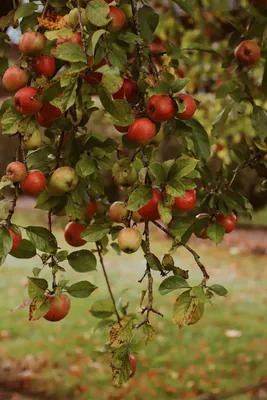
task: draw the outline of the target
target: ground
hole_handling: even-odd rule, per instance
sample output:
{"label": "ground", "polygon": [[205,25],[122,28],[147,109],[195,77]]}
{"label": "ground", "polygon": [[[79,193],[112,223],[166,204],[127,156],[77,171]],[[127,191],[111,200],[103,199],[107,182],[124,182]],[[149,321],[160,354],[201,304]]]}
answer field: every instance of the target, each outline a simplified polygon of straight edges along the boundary
{"label": "ground", "polygon": [[[267,378],[267,325],[266,309],[267,299],[266,288],[267,278],[266,255],[251,255],[253,246],[243,246],[244,233],[238,230],[231,240],[229,235],[225,247],[206,246],[206,241],[198,241],[194,244],[211,276],[211,284],[219,283],[228,288],[230,294],[225,298],[216,298],[211,306],[206,306],[204,317],[197,325],[179,330],[172,320],[171,309],[178,292],[163,296],[157,293],[155,299],[156,306],[164,315],[164,319],[154,315],[151,321],[156,330],[156,339],[137,353],[138,367],[136,377],[121,389],[112,388],[109,367],[109,356],[100,353],[108,337],[108,330],[94,331],[97,321],[88,311],[94,300],[106,297],[107,293],[100,269],[86,276],[77,274],[67,268],[67,274],[74,280],[88,279],[100,288],[89,299],[72,299],[72,307],[68,318],[56,324],[45,321],[28,322],[26,309],[12,314],[10,310],[27,298],[26,276],[31,274],[32,267],[39,266],[38,259],[28,261],[18,260],[10,257],[0,271],[0,313],[2,317],[0,323],[0,358],[1,362],[0,379],[4,392],[0,394],[0,400],[68,400],[89,400],[98,397],[104,400],[121,399],[133,400],[146,399],[195,399],[199,394],[209,392],[218,393],[257,383]],[[112,252],[106,258],[106,263],[116,297],[122,295],[130,299],[130,311],[137,311],[141,292],[146,286],[137,282],[144,272],[144,263],[139,252],[132,256],[118,256]],[[180,249],[175,256],[176,265],[191,271],[191,283],[198,285],[201,275],[191,255]],[[27,225],[45,222],[45,214],[36,210],[30,213],[21,211],[14,217],[23,225]],[[168,250],[170,243],[162,233],[153,233],[153,249],[159,257]],[[67,222],[63,219],[56,221],[56,233],[62,245],[62,229]],[[267,238],[267,232],[261,231],[256,242],[263,248]],[[155,290],[159,286],[160,278],[155,272]],[[250,399],[249,395],[239,396],[238,400]],[[49,271],[44,275],[50,277]],[[127,287],[127,293],[122,292]]]}

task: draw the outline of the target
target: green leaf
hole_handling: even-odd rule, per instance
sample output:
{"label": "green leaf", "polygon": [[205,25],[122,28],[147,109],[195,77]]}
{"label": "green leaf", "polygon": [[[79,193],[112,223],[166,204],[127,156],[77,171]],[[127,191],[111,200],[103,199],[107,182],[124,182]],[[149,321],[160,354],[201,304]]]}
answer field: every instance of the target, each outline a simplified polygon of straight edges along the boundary
{"label": "green leaf", "polygon": [[76,165],[76,170],[79,175],[80,176],[84,178],[85,178],[91,175],[96,171],[97,167],[97,165],[95,159],[91,156],[86,155],[88,154],[83,154],[80,159]]}
{"label": "green leaf", "polygon": [[161,200],[158,205],[158,209],[160,216],[161,219],[164,224],[169,224],[171,222],[172,218],[172,211],[170,207],[166,207],[163,200]]}
{"label": "green leaf", "polygon": [[255,106],[254,105],[253,110],[251,117],[251,122],[257,136],[258,136],[262,139],[265,139],[267,136],[267,113],[259,106]]}
{"label": "green leaf", "polygon": [[91,251],[82,249],[84,250],[82,250],[76,251],[69,254],[67,258],[70,265],[76,272],[81,272],[83,273],[92,271],[96,270],[97,261],[95,256]]}
{"label": "green leaf", "polygon": [[219,244],[222,240],[224,236],[225,232],[223,225],[218,222],[215,222],[208,227],[207,232],[209,239],[213,241],[217,244]]}
{"label": "green leaf", "polygon": [[72,30],[67,28],[62,28],[64,29],[50,31],[46,31],[44,34],[48,40],[52,41],[57,39],[60,38],[69,38],[73,36],[73,32]]}
{"label": "green leaf", "polygon": [[107,298],[108,299],[104,299],[95,301],[91,307],[90,311],[93,316],[97,318],[103,319],[108,318],[114,314],[114,306],[111,299]]}
{"label": "green leaf", "polygon": [[16,9],[14,17],[14,21],[16,21],[20,18],[26,17],[31,15],[38,9],[38,5],[34,3],[28,3],[21,5]]}
{"label": "green leaf", "polygon": [[159,289],[158,289],[161,295],[165,295],[179,289],[188,288],[190,287],[186,280],[181,276],[177,275],[175,276],[170,276],[167,278],[160,284]]}
{"label": "green leaf", "polygon": [[143,325],[143,332],[145,336],[145,340],[144,341],[146,345],[150,342],[154,340],[155,336],[155,329],[149,324],[147,323]]}
{"label": "green leaf", "polygon": [[28,277],[28,293],[30,298],[35,299],[35,298],[44,296],[45,291],[48,289],[48,282],[44,279],[37,278],[33,277]]}
{"label": "green leaf", "polygon": [[7,228],[3,226],[0,229],[0,257],[5,257],[10,251],[12,247],[12,239],[10,234]]}
{"label": "green leaf", "polygon": [[129,378],[131,370],[131,366],[129,358],[130,353],[129,352],[129,346],[123,346],[121,347],[116,349],[112,354],[110,365],[112,370],[112,380],[115,386],[118,387],[129,380]]}
{"label": "green leaf", "polygon": [[169,174],[171,177],[180,178],[184,177],[188,175],[193,171],[194,171],[199,161],[193,158],[188,157],[184,156],[179,157],[171,169]]}
{"label": "green leaf", "polygon": [[190,81],[190,79],[189,78],[185,78],[183,79],[179,79],[175,80],[175,81],[170,87],[170,89],[172,93],[176,93],[182,90]]}
{"label": "green leaf", "polygon": [[76,76],[69,75],[68,78],[69,78],[67,82],[65,82],[65,85],[63,91],[61,88],[62,96],[57,97],[50,101],[50,103],[56,107],[57,107],[63,112],[67,111],[70,107],[74,105],[76,100],[77,95],[78,81],[78,77]]}
{"label": "green leaf", "polygon": [[173,0],[175,3],[187,13],[191,15],[192,14],[194,9],[193,6],[193,0]]}
{"label": "green leaf", "polygon": [[236,89],[237,85],[236,81],[234,81],[228,80],[230,81],[225,81],[218,89],[216,93],[216,98],[219,99],[223,99],[230,93]]}
{"label": "green leaf", "polygon": [[19,113],[12,107],[7,109],[1,119],[2,129],[2,134],[14,134],[18,132],[19,128],[19,124],[22,119],[26,117],[24,116],[23,116]]}
{"label": "green leaf", "polygon": [[80,46],[78,44],[67,42],[69,43],[63,43],[59,45],[57,45],[55,53],[55,57],[61,60],[72,62],[86,62],[87,61],[85,55],[82,50]]}
{"label": "green leaf", "polygon": [[67,292],[73,297],[78,298],[86,298],[90,296],[93,291],[97,289],[97,286],[94,285],[87,281],[81,281],[79,282],[74,284],[67,288]]}
{"label": "green leaf", "polygon": [[43,227],[30,226],[26,228],[25,228],[28,236],[30,240],[37,249],[44,252],[50,253],[54,253],[57,249],[57,241],[54,235],[47,229]]}
{"label": "green leaf", "polygon": [[146,259],[148,263],[150,268],[157,271],[162,271],[162,266],[160,260],[154,255],[156,254],[150,253],[145,255],[145,259]]}
{"label": "green leaf", "polygon": [[141,32],[141,36],[143,39],[145,44],[148,44],[152,42],[154,38],[154,33],[158,25],[159,19],[159,15],[150,7],[146,5],[138,9],[138,13],[140,24]]}
{"label": "green leaf", "polygon": [[87,50],[88,55],[93,56],[95,52],[95,48],[98,42],[102,35],[106,33],[106,30],[102,29],[95,31],[93,34],[90,42],[88,52]]}
{"label": "green leaf", "polygon": [[184,121],[187,126],[189,126],[193,129],[192,138],[192,139],[194,143],[195,151],[197,158],[204,160],[202,161],[206,161],[209,159],[210,155],[210,144],[208,135],[206,131],[202,125],[196,120],[195,119],[191,119],[187,121]]}
{"label": "green leaf", "polygon": [[170,196],[175,197],[180,197],[184,196],[185,192],[185,188],[183,184],[180,180],[174,178],[167,183],[166,187],[166,191]]}
{"label": "green leaf", "polygon": [[96,26],[99,27],[107,25],[110,20],[108,16],[109,12],[109,7],[107,3],[103,0],[92,0],[94,1],[90,1],[88,5],[87,4],[86,13],[88,18],[91,23]]}
{"label": "green leaf", "polygon": [[[203,44],[197,43],[193,43],[187,46],[188,47],[181,49],[183,50],[190,51],[194,50],[198,51],[202,52],[201,51],[217,55],[221,55],[217,52],[211,47]],[[187,0],[180,0],[182,1],[186,1],[187,3]]]}
{"label": "green leaf", "polygon": [[218,284],[214,284],[214,285],[208,287],[208,289],[212,291],[216,294],[220,296],[226,296],[228,292],[227,289],[222,286]]}
{"label": "green leaf", "polygon": [[10,254],[13,256],[13,257],[21,259],[28,259],[33,258],[36,254],[36,249],[33,243],[23,238],[18,248]]}
{"label": "green leaf", "polygon": [[120,347],[124,345],[128,345],[132,338],[133,334],[133,321],[131,317],[124,317],[120,322],[116,322],[112,327],[110,331],[110,345],[112,348],[116,348]]}
{"label": "green leaf", "polygon": [[127,126],[131,124],[134,120],[130,104],[126,101],[122,100],[117,100],[113,101],[113,100],[109,93],[106,89],[103,88],[99,90],[99,97],[102,104],[105,110],[118,121],[123,125]]}
{"label": "green leaf", "polygon": [[87,228],[81,235],[82,238],[88,242],[95,242],[101,240],[104,236],[108,234],[110,229],[110,224],[106,222],[101,223],[97,222]]}
{"label": "green leaf", "polygon": [[166,182],[167,176],[168,171],[164,164],[159,162],[152,162],[149,166],[149,170],[156,180],[156,183],[159,185],[164,184],[162,183]]}
{"label": "green leaf", "polygon": [[139,36],[129,31],[127,32],[121,33],[118,37],[118,39],[122,41],[130,44],[141,43],[143,42],[143,39]]}
{"label": "green leaf", "polygon": [[201,302],[205,304],[206,302],[210,303],[210,301],[206,295],[205,294],[204,290],[202,286],[198,285],[199,286],[192,287],[190,293],[191,297],[195,297]]}
{"label": "green leaf", "polygon": [[190,296],[190,290],[187,290],[178,297],[174,306],[173,311],[173,317],[175,322],[180,328],[188,325],[192,325],[196,323],[200,320],[203,315],[204,311],[204,304],[197,299]]}
{"label": "green leaf", "polygon": [[139,187],[132,192],[128,200],[127,207],[128,210],[132,211],[136,211],[147,204],[152,198],[152,190],[151,186],[147,185],[145,185]]}

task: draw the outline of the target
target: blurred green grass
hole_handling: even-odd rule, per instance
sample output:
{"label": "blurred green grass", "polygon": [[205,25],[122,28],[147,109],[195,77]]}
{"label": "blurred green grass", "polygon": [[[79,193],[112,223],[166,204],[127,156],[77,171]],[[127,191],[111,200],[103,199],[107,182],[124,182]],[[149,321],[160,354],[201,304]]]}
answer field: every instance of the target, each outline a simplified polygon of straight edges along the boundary
{"label": "blurred green grass", "polygon": [[[255,384],[267,374],[267,366],[265,361],[267,353],[266,294],[267,273],[266,258],[250,255],[233,255],[221,248],[211,248],[198,245],[197,249],[211,276],[211,284],[219,283],[227,287],[229,293],[226,298],[216,297],[212,306],[206,306],[204,317],[197,325],[180,329],[172,322],[172,305],[179,293],[162,296],[156,292],[161,279],[155,272],[155,307],[164,314],[164,319],[154,315],[151,321],[156,330],[156,336],[153,342],[142,348],[137,354],[138,366],[136,377],[120,390],[112,387],[109,366],[109,355],[96,355],[98,351],[108,339],[108,328],[94,333],[93,327],[99,322],[88,311],[94,300],[107,297],[107,292],[100,267],[97,272],[86,274],[77,274],[66,265],[66,276],[73,282],[87,278],[100,289],[87,299],[71,299],[72,307],[68,318],[58,323],[50,323],[44,320],[28,322],[27,309],[13,313],[9,311],[27,298],[26,276],[31,275],[32,268],[40,265],[39,259],[27,260],[20,260],[10,257],[0,271],[0,313],[1,317],[0,326],[0,356],[2,360],[21,360],[26,369],[36,368],[36,385],[44,384],[47,391],[76,400],[87,400],[99,396],[103,399],[177,399],[192,399],[198,393],[211,391],[216,392],[232,390],[243,385]],[[140,252],[130,256],[125,255],[118,257],[113,251],[106,256],[106,265],[116,297],[120,296],[125,288],[129,288],[124,297],[130,300],[130,311],[138,311],[141,290],[146,288],[145,280],[141,285],[137,282],[143,274],[145,265]],[[201,275],[190,254],[181,249],[175,255],[176,266],[190,270],[190,283],[197,284],[201,281]],[[45,223],[45,214],[35,210],[30,212],[17,212],[14,221],[23,225]],[[170,241],[153,233],[152,250],[160,257],[169,249]],[[60,243],[65,247],[63,240],[63,227],[67,221],[63,219],[56,220],[55,231]],[[41,275],[50,279],[50,270]],[[5,338],[4,331],[9,331],[10,337]],[[249,398],[240,395],[241,400]]]}

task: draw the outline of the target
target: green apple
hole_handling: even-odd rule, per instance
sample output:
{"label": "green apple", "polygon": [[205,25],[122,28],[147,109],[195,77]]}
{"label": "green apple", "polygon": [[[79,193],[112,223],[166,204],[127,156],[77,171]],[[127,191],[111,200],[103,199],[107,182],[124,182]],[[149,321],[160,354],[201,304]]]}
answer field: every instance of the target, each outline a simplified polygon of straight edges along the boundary
{"label": "green apple", "polygon": [[116,180],[119,185],[124,186],[130,186],[134,184],[137,180],[137,172],[134,166],[131,162],[129,158],[125,158],[116,162],[113,167],[112,171],[114,179]]}
{"label": "green apple", "polygon": [[[78,13],[78,9],[76,7],[69,12],[68,25],[73,28],[79,23]],[[86,14],[86,10],[83,8],[81,8],[81,18],[83,26],[88,24],[89,22],[89,21]]]}
{"label": "green apple", "polygon": [[23,144],[26,150],[33,150],[37,149],[41,146],[42,142],[42,138],[41,133],[37,130],[35,130],[30,137],[23,139]]}
{"label": "green apple", "polygon": [[133,13],[131,4],[125,3],[121,4],[120,5],[120,9],[122,10],[126,17],[127,18],[131,19],[133,17]]}
{"label": "green apple", "polygon": [[50,181],[48,185],[48,191],[53,195],[58,196],[71,191],[74,190],[77,185],[79,181],[79,178],[77,173],[73,168],[66,166],[59,168],[55,170],[51,177]]}

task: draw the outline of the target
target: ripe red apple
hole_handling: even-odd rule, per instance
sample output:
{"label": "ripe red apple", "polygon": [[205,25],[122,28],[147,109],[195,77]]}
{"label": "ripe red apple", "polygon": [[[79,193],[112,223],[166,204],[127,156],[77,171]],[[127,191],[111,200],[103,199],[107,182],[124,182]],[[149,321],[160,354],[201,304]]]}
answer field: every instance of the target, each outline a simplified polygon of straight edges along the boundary
{"label": "ripe red apple", "polygon": [[25,86],[26,86],[29,77],[27,72],[16,66],[12,66],[7,69],[4,74],[2,80],[2,82],[5,88],[10,91],[16,91]]}
{"label": "ripe red apple", "polygon": [[47,301],[51,302],[50,303],[50,306],[49,311],[45,314],[43,318],[49,321],[53,322],[57,322],[65,318],[69,312],[71,304],[68,296],[62,293],[61,294],[49,297]]}
{"label": "ripe red apple", "polygon": [[131,372],[129,378],[135,377],[134,376],[136,372],[136,358],[134,354],[130,354],[129,357],[130,362],[131,366]]}
{"label": "ripe red apple", "polygon": [[128,211],[125,207],[125,203],[117,201],[118,202],[114,202],[110,207],[109,211],[109,215],[110,219],[114,222],[119,223],[123,222],[123,219],[128,217]]}
{"label": "ripe red apple", "polygon": [[[208,226],[204,228],[199,234],[195,233],[196,237],[203,239],[208,239],[208,235],[207,232]],[[206,213],[201,213],[196,216],[196,219],[200,220],[201,219],[206,218],[210,218],[210,215]]]}
{"label": "ripe red apple", "polygon": [[196,202],[196,191],[194,190],[188,190],[190,191],[186,191],[184,196],[182,197],[176,197],[175,200],[175,209],[178,211],[184,212],[192,210],[195,206]]}
{"label": "ripe red apple", "polygon": [[33,171],[29,171],[27,176],[26,176],[25,180],[20,183],[21,188],[24,193],[33,196],[38,195],[44,191],[46,187],[46,179],[44,175],[41,171],[37,170],[31,170]]}
{"label": "ripe red apple", "polygon": [[91,200],[91,201],[88,205],[85,211],[85,217],[87,218],[91,218],[96,214],[97,208],[97,204],[96,200]]}
{"label": "ripe red apple", "polygon": [[16,110],[20,113],[24,115],[31,116],[40,111],[43,106],[43,104],[33,98],[37,95],[38,91],[35,87],[27,86],[29,87],[24,87],[18,90],[15,95],[14,98],[14,103]]}
{"label": "ripe red apple", "polygon": [[147,220],[158,220],[160,217],[158,210],[158,205],[162,197],[162,192],[158,189],[154,189],[153,187],[152,192],[152,199],[144,206],[138,210],[138,212],[141,216],[142,217]]}
{"label": "ripe red apple", "polygon": [[57,40],[56,44],[59,45],[65,43],[72,43],[77,44],[81,46],[82,46],[81,34],[78,32],[74,32],[72,37],[63,38],[59,37]]}
{"label": "ripe red apple", "polygon": [[52,175],[48,186],[48,190],[54,195],[57,196],[71,191],[74,190],[77,185],[79,181],[79,177],[76,171],[72,168],[67,166],[63,166],[55,170]]}
{"label": "ripe red apple", "polygon": [[133,141],[139,144],[144,146],[149,144],[152,140],[154,137],[156,133],[156,125],[151,121],[147,118],[136,118],[132,124],[130,126],[128,132],[128,138]]}
{"label": "ripe red apple", "polygon": [[96,85],[101,82],[103,75],[101,72],[95,72],[103,66],[108,64],[108,60],[104,59],[98,64],[94,65],[93,62],[93,57],[87,57],[87,64],[90,69],[90,71],[85,74],[84,79],[87,83],[93,86]]}
{"label": "ripe red apple", "polygon": [[236,60],[239,65],[249,67],[256,65],[259,61],[261,56],[261,52],[260,48],[258,44],[251,40],[246,40],[242,42],[236,47],[234,54]]}
{"label": "ripe red apple", "polygon": [[111,32],[116,32],[122,29],[125,23],[125,16],[123,12],[121,9],[115,6],[110,6],[110,10],[108,16],[112,18],[111,22],[108,24],[107,29]]}
{"label": "ripe red apple", "polygon": [[126,78],[124,78],[123,83],[123,84],[120,90],[114,94],[113,93],[113,97],[116,101],[116,99],[125,99],[129,104],[133,104],[137,101],[138,95],[138,88],[137,84],[133,81]]}
{"label": "ripe red apple", "polygon": [[45,103],[43,107],[39,113],[37,115],[37,120],[40,126],[44,127],[48,127],[49,126],[56,120],[62,116],[62,113],[60,109],[48,103]]}
{"label": "ripe red apple", "polygon": [[141,245],[142,241],[142,236],[140,232],[137,228],[125,228],[119,232],[118,237],[118,243],[120,247],[120,248],[124,253],[131,254],[137,251]]}
{"label": "ripe red apple", "polygon": [[129,126],[123,126],[115,125],[114,123],[114,126],[118,132],[123,133],[124,133],[128,132],[129,128]]}
{"label": "ripe red apple", "polygon": [[21,182],[22,181],[26,178],[27,174],[27,171],[25,166],[23,163],[16,161],[9,164],[6,169],[6,175],[9,180],[15,183]]}
{"label": "ripe red apple", "polygon": [[41,146],[42,142],[42,138],[41,133],[37,130],[35,130],[30,137],[23,138],[23,145],[26,150],[33,150],[37,149]]}
{"label": "ripe red apple", "polygon": [[[17,233],[10,228],[8,226],[7,228],[11,236],[12,242],[12,246],[9,253],[11,253],[15,251],[19,246],[21,242],[22,238],[22,237],[20,233]],[[0,228],[1,230],[1,226]]]}
{"label": "ripe red apple", "polygon": [[186,110],[180,113],[178,112],[176,115],[176,117],[182,120],[187,120],[191,118],[194,114],[196,110],[196,103],[194,99],[189,95],[184,93],[180,93],[176,95],[176,98],[178,98],[180,103],[184,103]]}
{"label": "ripe red apple", "polygon": [[24,55],[32,57],[37,57],[41,55],[45,49],[46,45],[46,39],[44,35],[38,32],[26,32],[20,37],[19,48],[20,52]]}
{"label": "ripe red apple", "polygon": [[87,225],[83,224],[79,224],[75,222],[69,222],[65,228],[64,232],[64,236],[67,243],[72,246],[74,247],[78,247],[82,246],[87,242],[81,238],[81,234],[87,227]]}
{"label": "ripe red apple", "polygon": [[216,220],[223,225],[224,229],[225,229],[225,233],[229,233],[233,231],[235,228],[237,224],[237,217],[235,213],[233,211],[232,213],[226,216],[220,215],[219,213],[216,217]]}
{"label": "ripe red apple", "polygon": [[153,95],[148,101],[146,107],[146,112],[148,116],[152,121],[157,122],[164,122],[170,119],[174,116],[176,109],[176,105],[175,103],[169,96],[165,95]]}
{"label": "ripe red apple", "polygon": [[39,57],[35,60],[35,70],[37,74],[42,75],[46,77],[50,77],[54,75],[56,71],[56,65],[55,60],[52,56],[48,55],[44,55]]}

